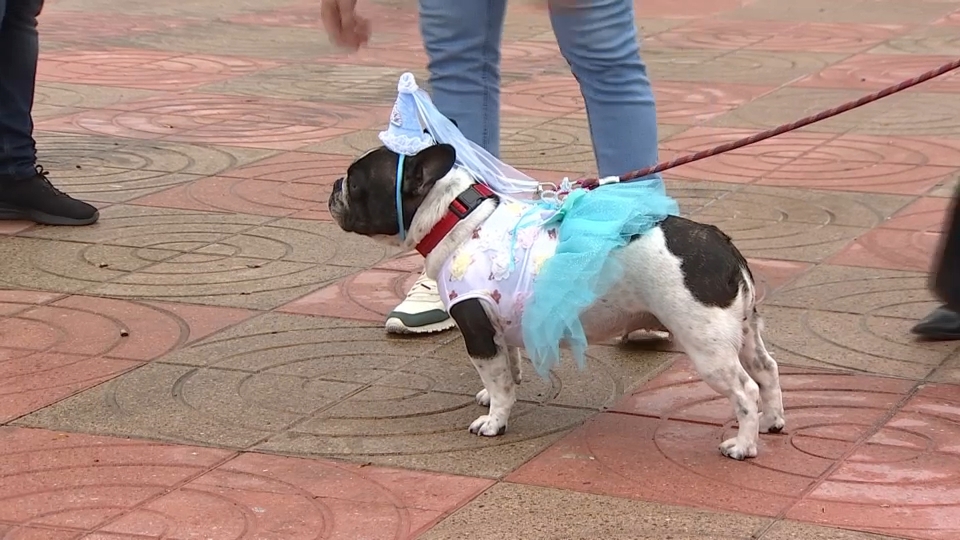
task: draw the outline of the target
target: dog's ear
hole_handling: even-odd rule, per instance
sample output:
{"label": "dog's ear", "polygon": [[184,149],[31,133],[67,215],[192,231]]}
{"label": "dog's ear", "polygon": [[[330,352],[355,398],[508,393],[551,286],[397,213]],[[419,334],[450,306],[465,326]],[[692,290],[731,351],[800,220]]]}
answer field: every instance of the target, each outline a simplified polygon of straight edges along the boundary
{"label": "dog's ear", "polygon": [[436,144],[422,150],[411,158],[411,162],[404,179],[404,192],[413,196],[421,196],[427,193],[436,182],[448,174],[455,164],[456,154],[454,147],[448,144]]}

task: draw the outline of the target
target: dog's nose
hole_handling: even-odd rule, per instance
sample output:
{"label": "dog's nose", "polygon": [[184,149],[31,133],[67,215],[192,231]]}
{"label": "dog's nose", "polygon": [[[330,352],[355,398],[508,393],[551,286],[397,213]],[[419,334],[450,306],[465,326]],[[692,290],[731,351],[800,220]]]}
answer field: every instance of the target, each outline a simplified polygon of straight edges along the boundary
{"label": "dog's nose", "polygon": [[337,192],[342,190],[342,186],[344,179],[344,177],[340,177],[334,182],[333,187],[333,192]]}

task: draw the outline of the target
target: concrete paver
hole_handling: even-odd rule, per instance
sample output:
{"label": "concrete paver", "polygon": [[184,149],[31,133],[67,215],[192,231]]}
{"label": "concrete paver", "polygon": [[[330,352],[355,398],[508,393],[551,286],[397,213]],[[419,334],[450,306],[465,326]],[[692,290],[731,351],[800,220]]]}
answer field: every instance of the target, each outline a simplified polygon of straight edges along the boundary
{"label": "concrete paver", "polygon": [[[335,50],[322,33],[317,0],[127,0],[49,0],[40,20],[42,51],[35,112],[40,159],[61,188],[102,208],[99,224],[78,230],[0,222],[0,539],[255,538],[481,538],[953,539],[959,537],[960,344],[914,342],[908,328],[937,304],[925,287],[945,211],[960,174],[960,72],[808,128],[665,173],[684,214],[724,228],[745,252],[759,282],[768,345],[781,364],[788,426],[784,435],[763,435],[759,458],[738,464],[720,456],[715,447],[736,424],[728,406],[696,378],[685,357],[667,343],[599,344],[591,349],[586,372],[567,362],[545,381],[528,369],[510,432],[497,440],[470,436],[464,428],[480,411],[473,397],[480,384],[455,333],[411,339],[388,338],[380,323],[416,277],[420,259],[338,231],[325,208],[330,188],[353,158],[377,144],[403,70],[427,80],[413,0],[361,1],[377,32],[369,47],[354,55]],[[658,104],[661,158],[703,150],[844,102],[952,60],[960,53],[958,0],[686,0],[639,0],[636,12]],[[596,172],[582,99],[553,38],[541,1],[511,1],[503,48],[503,158],[544,181]]]}

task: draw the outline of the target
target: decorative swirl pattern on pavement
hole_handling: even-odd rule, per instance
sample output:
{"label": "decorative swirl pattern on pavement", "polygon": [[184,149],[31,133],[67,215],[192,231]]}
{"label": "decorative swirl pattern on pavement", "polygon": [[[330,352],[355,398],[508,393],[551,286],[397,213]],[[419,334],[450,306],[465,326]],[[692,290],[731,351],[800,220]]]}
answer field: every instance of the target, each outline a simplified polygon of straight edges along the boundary
{"label": "decorative swirl pattern on pavement", "polygon": [[[437,345],[456,337],[448,334],[419,340],[384,340],[380,326],[339,323],[332,327],[304,317],[285,316],[273,324],[261,318],[201,344],[168,354],[161,360],[118,378],[92,392],[82,394],[24,419],[26,425],[162,438],[173,441],[300,454],[407,465],[451,472],[490,475],[503,474],[612,401],[649,369],[650,362],[662,362],[673,353],[654,353],[639,361],[635,354],[613,355],[603,351],[592,352],[590,373],[580,371],[570,361],[547,382],[535,377],[530,366],[507,436],[492,438],[471,436],[465,429],[482,411],[473,398],[481,384],[459,340],[437,350]],[[460,459],[468,452],[479,452],[488,457],[480,461]]]}
{"label": "decorative swirl pattern on pavement", "polygon": [[126,206],[107,208],[103,225],[91,230],[35,229],[21,233],[35,238],[17,238],[0,249],[12,253],[30,246],[27,257],[15,257],[11,265],[20,270],[5,278],[22,287],[73,292],[83,290],[96,294],[125,298],[147,298],[252,308],[273,308],[392,255],[385,248],[372,242],[344,244],[346,236],[336,225],[291,219],[265,223],[267,218],[229,214],[217,214]]}
{"label": "decorative swirl pattern on pavement", "polygon": [[[716,445],[736,430],[728,403],[699,380],[688,361],[680,362],[618,405],[618,414],[605,413],[589,422],[508,477],[510,481],[544,486],[771,516],[784,512],[791,518],[919,538],[943,538],[959,529],[957,487],[960,483],[953,440],[960,414],[960,405],[951,387],[931,385],[909,398],[915,382],[786,368],[781,370],[788,427],[784,435],[761,435],[760,456],[734,467],[716,451]],[[929,524],[930,528],[882,527],[893,504],[900,519],[908,523]]]}
{"label": "decorative swirl pattern on pavement", "polygon": [[[839,135],[801,132],[790,134],[669,171],[666,175],[692,179],[812,189],[919,195],[944,181],[954,173],[954,165],[960,157],[960,145],[948,139],[910,138],[892,138],[867,135]],[[750,130],[697,127],[670,138],[662,144],[665,151],[687,154],[748,135]]]}
{"label": "decorative swirl pattern on pavement", "polygon": [[4,336],[0,351],[0,369],[5,375],[0,384],[0,422],[4,422],[78,392],[160,356],[176,348],[243,320],[252,314],[243,310],[137,302],[100,298],[81,297],[28,291],[0,290],[0,335]]}
{"label": "decorative swirl pattern on pavement", "polygon": [[647,47],[656,46],[675,48],[718,49],[728,50],[744,48],[763,51],[804,51],[834,53],[862,52],[902,32],[907,27],[898,25],[862,25],[827,23],[801,23],[777,21],[739,21],[734,25],[722,20],[700,19],[656,35],[647,40]]}
{"label": "decorative swirl pattern on pavement", "polygon": [[252,454],[239,456],[224,450],[169,445],[83,435],[0,427],[2,475],[0,482],[0,530],[7,537],[25,538],[116,537],[184,538],[200,536],[214,540],[237,540],[275,536],[292,539],[338,539],[355,538],[392,540],[412,538],[447,513],[488,487],[492,482],[482,479],[453,477],[316,460],[307,461],[290,458]]}
{"label": "decorative swirl pattern on pavement", "polygon": [[160,90],[178,91],[268,68],[275,64],[269,62],[205,55],[187,55],[171,52],[136,49],[111,49],[87,51],[56,51],[45,55],[38,76],[39,81],[76,83],[81,84]]}
{"label": "decorative swirl pattern on pavement", "polygon": [[366,107],[196,94],[173,97],[162,96],[119,105],[113,110],[103,109],[88,111],[65,117],[45,120],[37,124],[39,130],[67,133],[95,134],[132,139],[158,140],[272,149],[293,150],[317,141],[337,137],[356,130],[380,125],[389,112],[389,107]]}

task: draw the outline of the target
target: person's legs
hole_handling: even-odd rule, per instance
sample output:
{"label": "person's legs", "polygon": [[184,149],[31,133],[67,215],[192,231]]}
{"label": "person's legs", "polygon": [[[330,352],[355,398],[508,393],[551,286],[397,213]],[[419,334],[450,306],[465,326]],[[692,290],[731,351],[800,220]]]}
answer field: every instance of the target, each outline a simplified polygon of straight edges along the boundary
{"label": "person's legs", "polygon": [[646,68],[639,55],[638,35],[632,0],[578,0],[560,3],[561,7],[551,9],[551,22],[561,50],[581,88],[600,176],[619,175],[657,163],[657,124],[655,101]]}
{"label": "person's legs", "polygon": [[5,51],[0,56],[0,176],[23,178],[33,174],[36,155],[34,141],[32,136],[33,126],[31,115],[39,50],[36,20],[43,0],[0,0],[0,50]]}
{"label": "person's legs", "polygon": [[71,198],[55,189],[49,182],[44,171],[36,166],[36,150],[33,132],[32,110],[39,50],[37,19],[43,5],[43,0],[0,0],[0,102],[0,219],[25,219],[52,225],[83,225],[95,222],[98,217],[96,208]]}
{"label": "person's legs", "polygon": [[[507,0],[420,0],[420,28],[428,58],[429,82],[431,96],[439,111],[456,123],[465,136],[495,156],[499,154],[500,84],[500,46]],[[430,333],[454,328],[455,324],[445,310],[435,282],[422,274],[402,303],[387,315],[386,330],[390,333]]]}
{"label": "person's legs", "polygon": [[439,111],[456,123],[465,137],[483,147],[494,156],[499,156],[500,104],[500,51],[507,0],[420,0],[420,28],[428,58],[429,82],[431,96]]}
{"label": "person's legs", "polygon": [[931,282],[933,291],[945,304],[935,310],[913,328],[913,332],[926,339],[949,340],[960,340],[960,185],[951,204],[951,210],[947,217],[947,226],[944,231],[939,258],[935,266]]}

